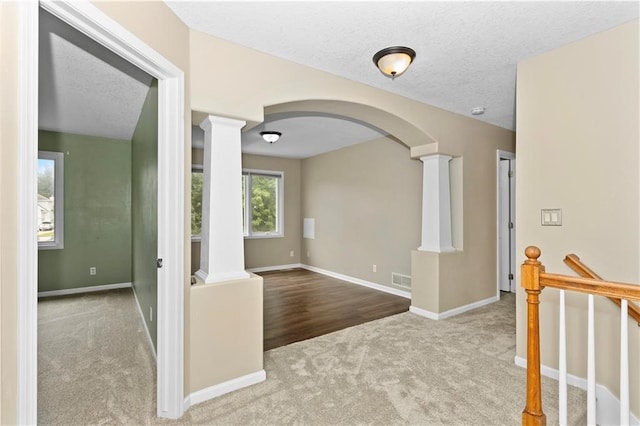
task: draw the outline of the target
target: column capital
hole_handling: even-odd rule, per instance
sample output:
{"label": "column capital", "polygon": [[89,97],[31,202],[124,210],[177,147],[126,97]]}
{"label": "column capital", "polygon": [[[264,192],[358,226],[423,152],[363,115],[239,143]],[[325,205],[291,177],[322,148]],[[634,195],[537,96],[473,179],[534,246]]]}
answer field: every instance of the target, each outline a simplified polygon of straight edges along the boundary
{"label": "column capital", "polygon": [[240,129],[246,125],[246,121],[223,117],[209,115],[200,123],[199,127],[206,131],[207,130],[211,129],[214,125],[219,126],[225,126],[230,128],[234,128]]}
{"label": "column capital", "polygon": [[439,160],[444,160],[448,161],[452,159],[453,157],[449,155],[445,154],[437,153],[419,157],[420,161],[424,162],[428,161]]}

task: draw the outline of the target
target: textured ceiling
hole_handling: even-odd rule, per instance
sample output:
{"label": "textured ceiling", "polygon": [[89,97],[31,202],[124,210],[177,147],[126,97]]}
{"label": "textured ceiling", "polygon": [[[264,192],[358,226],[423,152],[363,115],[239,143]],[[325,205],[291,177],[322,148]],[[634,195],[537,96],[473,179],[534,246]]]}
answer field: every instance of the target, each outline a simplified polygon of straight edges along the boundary
{"label": "textured ceiling", "polygon": [[152,77],[40,8],[39,65],[39,129],[128,140],[132,138]]}
{"label": "textured ceiling", "polygon": [[[392,92],[457,113],[468,115],[473,107],[486,106],[486,113],[475,118],[509,129],[515,127],[515,92],[516,64],[520,61],[639,17],[639,2],[359,2],[282,2],[262,1],[256,2],[167,2],[170,8],[190,27],[220,38]],[[406,45],[417,51],[416,60],[404,75],[393,81],[383,76],[373,65],[372,56],[377,50],[394,45]]]}
{"label": "textured ceiling", "polygon": [[[167,3],[187,25],[210,34],[278,56],[465,115],[476,105],[488,108],[479,119],[510,129],[514,126],[516,64],[520,60],[552,49],[639,17],[638,2],[408,2],[264,2],[173,2]],[[152,77],[148,75],[42,10],[40,14],[40,129],[131,140]],[[243,152],[297,158],[304,158],[344,146],[380,137],[377,130],[331,116],[274,115],[266,118],[265,123],[243,134]],[[418,51],[416,61],[404,75],[393,81],[381,75],[370,60],[374,52],[382,48],[396,44],[407,45]],[[269,145],[260,140],[258,132],[265,129],[282,131],[284,135],[279,142]]]}

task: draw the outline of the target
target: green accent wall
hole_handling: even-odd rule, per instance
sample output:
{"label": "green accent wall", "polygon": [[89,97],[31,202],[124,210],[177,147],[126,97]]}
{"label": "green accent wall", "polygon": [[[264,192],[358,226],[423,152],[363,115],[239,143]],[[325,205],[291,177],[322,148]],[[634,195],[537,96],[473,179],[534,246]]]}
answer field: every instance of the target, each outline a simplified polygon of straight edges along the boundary
{"label": "green accent wall", "polygon": [[[38,291],[61,290],[110,284],[131,282],[131,145],[128,141],[46,131],[39,131],[39,150],[64,152],[64,249],[39,250],[38,263]],[[90,276],[89,267],[97,267],[97,275]]]}
{"label": "green accent wall", "polygon": [[155,348],[157,339],[157,268],[156,264],[157,254],[157,163],[158,145],[158,81],[154,79],[148,93],[132,139],[132,237],[133,265],[133,286],[150,335]]}

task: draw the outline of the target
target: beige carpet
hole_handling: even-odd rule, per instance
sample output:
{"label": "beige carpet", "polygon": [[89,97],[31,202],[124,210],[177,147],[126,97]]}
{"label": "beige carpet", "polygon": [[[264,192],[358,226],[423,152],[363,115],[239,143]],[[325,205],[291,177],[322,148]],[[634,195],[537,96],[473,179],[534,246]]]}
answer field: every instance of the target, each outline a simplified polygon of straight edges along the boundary
{"label": "beige carpet", "polygon": [[38,423],[43,424],[69,425],[92,424],[140,424],[148,422],[155,411],[155,365],[131,289],[124,289],[78,295],[40,299],[38,306]]}
{"label": "beige carpet", "polygon": [[[88,321],[94,325],[113,320],[114,326],[132,329],[103,334],[111,336],[111,350],[121,356],[105,355],[88,335],[101,333],[84,331],[81,325],[69,326],[67,347],[93,347],[100,355],[90,362],[86,354],[75,358],[82,368],[58,359],[64,351],[64,342],[49,355],[49,345],[40,349],[41,373],[40,394],[40,421],[44,423],[67,424],[217,424],[221,425],[280,424],[321,425],[329,424],[518,425],[524,403],[525,371],[513,365],[515,350],[515,304],[513,295],[507,295],[498,303],[443,321],[433,321],[407,313],[397,315],[270,351],[264,354],[268,381],[192,407],[178,423],[154,418],[153,368],[133,302],[126,302],[126,292],[110,292],[102,297],[117,300],[98,302],[99,296],[82,296],[96,301],[80,300],[84,304],[106,309],[100,320]],[[545,410],[549,424],[557,424],[557,382],[543,378]],[[570,406],[584,407],[584,392],[570,387]],[[48,339],[43,314],[50,310],[41,306],[41,339]],[[570,413],[572,424],[579,424],[583,418],[583,409]],[[131,310],[130,314],[113,315],[117,309],[114,305],[127,305]],[[62,375],[65,391],[53,377]],[[57,367],[43,371],[43,363]],[[74,316],[78,319],[94,315],[88,313]],[[57,334],[67,334],[63,327]]]}

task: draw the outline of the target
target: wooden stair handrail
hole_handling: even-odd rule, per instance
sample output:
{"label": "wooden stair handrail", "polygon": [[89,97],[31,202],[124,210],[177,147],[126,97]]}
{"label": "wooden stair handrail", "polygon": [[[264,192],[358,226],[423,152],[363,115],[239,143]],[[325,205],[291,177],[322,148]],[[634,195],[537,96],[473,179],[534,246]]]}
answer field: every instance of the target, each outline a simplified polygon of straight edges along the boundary
{"label": "wooden stair handrail", "polygon": [[[540,249],[534,246],[530,246],[525,249],[525,254],[527,258],[521,267],[521,284],[527,295],[527,394],[526,405],[522,415],[522,424],[527,426],[532,425],[541,426],[546,425],[546,416],[543,412],[541,394],[540,351],[539,314],[539,296],[545,286],[550,287],[610,297],[616,299],[622,298],[632,300],[640,301],[640,286],[632,284],[602,281],[594,272],[580,262],[578,257],[573,255],[579,262],[573,262],[580,270],[579,274],[593,274],[595,277],[574,277],[557,274],[545,273],[545,267],[538,260],[541,254]],[[629,313],[633,304],[629,304]],[[576,260],[571,258],[570,262]]]}
{"label": "wooden stair handrail", "polygon": [[[600,276],[583,263],[577,255],[573,254],[570,254],[565,257],[564,262],[566,264],[581,277],[590,278],[599,280],[603,279]],[[640,308],[634,304],[628,304],[628,313],[637,323],[640,327]],[[621,298],[607,297],[620,308],[621,304]]]}
{"label": "wooden stair handrail", "polygon": [[610,282],[588,278],[568,276],[566,275],[546,273],[540,273],[539,278],[542,288],[549,287],[564,290],[574,291],[612,298],[622,298],[632,300],[640,301],[640,285],[615,282]]}

